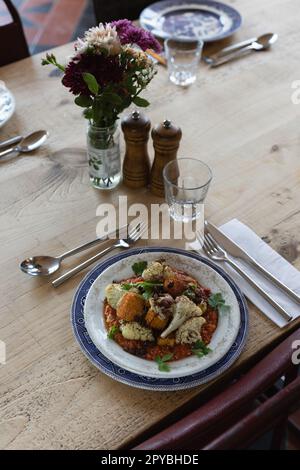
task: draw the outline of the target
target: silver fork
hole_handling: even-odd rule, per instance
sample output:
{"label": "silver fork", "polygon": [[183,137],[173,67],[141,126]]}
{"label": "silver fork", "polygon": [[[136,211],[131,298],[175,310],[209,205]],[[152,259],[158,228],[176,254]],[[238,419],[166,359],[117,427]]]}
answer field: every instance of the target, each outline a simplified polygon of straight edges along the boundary
{"label": "silver fork", "polygon": [[256,289],[258,293],[272,305],[276,310],[279,313],[289,322],[293,320],[293,317],[290,315],[273,299],[247,274],[232,260],[228,257],[227,253],[215,240],[209,233],[205,233],[204,237],[198,232],[196,233],[197,239],[201,245],[204,252],[209,258],[215,261],[224,262],[228,263],[231,266],[254,288]]}
{"label": "silver fork", "polygon": [[127,249],[129,248],[140,239],[147,229],[147,225],[144,223],[140,224],[137,224],[134,228],[129,231],[127,238],[120,239],[112,245],[106,248],[97,254],[90,258],[80,264],[59,277],[52,281],[52,286],[57,287],[70,278],[92,264],[103,256],[111,251],[119,248],[123,249]]}

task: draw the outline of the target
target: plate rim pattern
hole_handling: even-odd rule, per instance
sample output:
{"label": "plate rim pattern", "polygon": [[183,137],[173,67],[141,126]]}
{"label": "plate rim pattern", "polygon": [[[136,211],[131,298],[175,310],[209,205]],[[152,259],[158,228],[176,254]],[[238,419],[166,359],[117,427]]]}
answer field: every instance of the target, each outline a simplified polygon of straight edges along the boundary
{"label": "plate rim pattern", "polygon": [[232,25],[230,29],[226,31],[222,31],[215,36],[210,38],[204,38],[203,40],[207,43],[221,40],[226,38],[232,35],[241,27],[242,23],[242,17],[238,10],[230,5],[218,1],[212,0],[164,0],[162,1],[157,1],[145,7],[142,11],[139,18],[140,23],[143,28],[152,32],[154,32],[157,37],[161,39],[166,39],[171,36],[166,32],[151,27],[148,23],[149,19],[145,18],[149,11],[157,9],[157,13],[165,8],[169,5],[168,4],[176,6],[177,4],[182,5],[185,3],[190,4],[196,4],[210,7],[218,9],[225,14],[230,17],[232,21]]}

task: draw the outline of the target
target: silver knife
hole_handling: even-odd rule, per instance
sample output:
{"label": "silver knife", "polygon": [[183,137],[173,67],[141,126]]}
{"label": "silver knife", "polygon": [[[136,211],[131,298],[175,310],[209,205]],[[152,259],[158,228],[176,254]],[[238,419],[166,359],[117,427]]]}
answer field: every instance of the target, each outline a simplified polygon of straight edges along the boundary
{"label": "silver knife", "polygon": [[259,263],[229,238],[216,227],[211,223],[205,220],[205,229],[215,238],[218,243],[228,251],[228,253],[235,257],[239,258],[245,261],[266,277],[269,280],[283,291],[295,301],[300,304],[300,296],[283,283],[276,278]]}

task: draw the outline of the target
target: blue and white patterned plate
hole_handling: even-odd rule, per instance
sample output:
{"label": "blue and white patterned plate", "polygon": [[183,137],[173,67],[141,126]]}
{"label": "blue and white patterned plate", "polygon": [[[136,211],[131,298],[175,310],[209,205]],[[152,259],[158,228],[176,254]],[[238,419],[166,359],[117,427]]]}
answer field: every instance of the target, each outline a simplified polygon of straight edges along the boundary
{"label": "blue and white patterned plate", "polygon": [[[223,373],[238,357],[242,350],[246,339],[248,327],[248,312],[244,297],[234,282],[222,269],[195,253],[171,248],[151,247],[145,247],[126,251],[110,258],[95,267],[84,279],[78,288],[73,301],[71,313],[72,323],[75,336],[82,350],[89,360],[99,369],[113,379],[138,388],[156,390],[174,390],[187,389],[206,382]],[[105,295],[104,290],[106,285],[113,280],[124,279],[132,274],[131,267],[134,262],[144,260],[154,260],[162,257],[171,264],[188,272],[216,292],[221,292],[227,303],[231,306],[230,313],[220,315],[218,326],[210,345],[212,352],[207,356],[200,359],[195,356],[178,361],[170,362],[171,372],[159,372],[156,363],[142,359],[125,352],[113,341],[107,338],[103,317],[103,302]]]}
{"label": "blue and white patterned plate", "polygon": [[155,3],[145,8],[140,15],[140,22],[142,27],[150,31],[156,36],[162,39],[173,37],[180,39],[195,38],[200,38],[206,42],[211,42],[225,38],[233,34],[236,30],[240,28],[242,21],[241,15],[232,7],[216,1],[210,0],[164,0]]}
{"label": "blue and white patterned plate", "polygon": [[15,108],[15,100],[12,94],[6,87],[4,82],[0,80],[0,128],[10,119],[14,112]]}

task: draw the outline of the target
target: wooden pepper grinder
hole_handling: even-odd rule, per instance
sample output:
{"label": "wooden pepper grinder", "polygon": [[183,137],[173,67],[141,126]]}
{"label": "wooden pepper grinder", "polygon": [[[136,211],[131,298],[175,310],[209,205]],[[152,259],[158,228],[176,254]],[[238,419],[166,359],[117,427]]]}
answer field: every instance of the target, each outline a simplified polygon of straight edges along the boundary
{"label": "wooden pepper grinder", "polygon": [[154,161],[151,169],[150,180],[150,188],[152,193],[158,196],[164,197],[164,193],[163,170],[166,164],[172,160],[176,159],[180,141],[182,136],[182,132],[180,128],[172,124],[171,120],[165,120],[163,123],[158,125],[152,129],[152,136],[155,153]]}
{"label": "wooden pepper grinder", "polygon": [[142,113],[136,110],[123,119],[121,125],[123,131],[126,144],[126,151],[123,166],[123,181],[125,185],[131,188],[136,188],[145,187],[149,183],[150,169],[150,164],[147,146],[151,124],[149,119]]}

